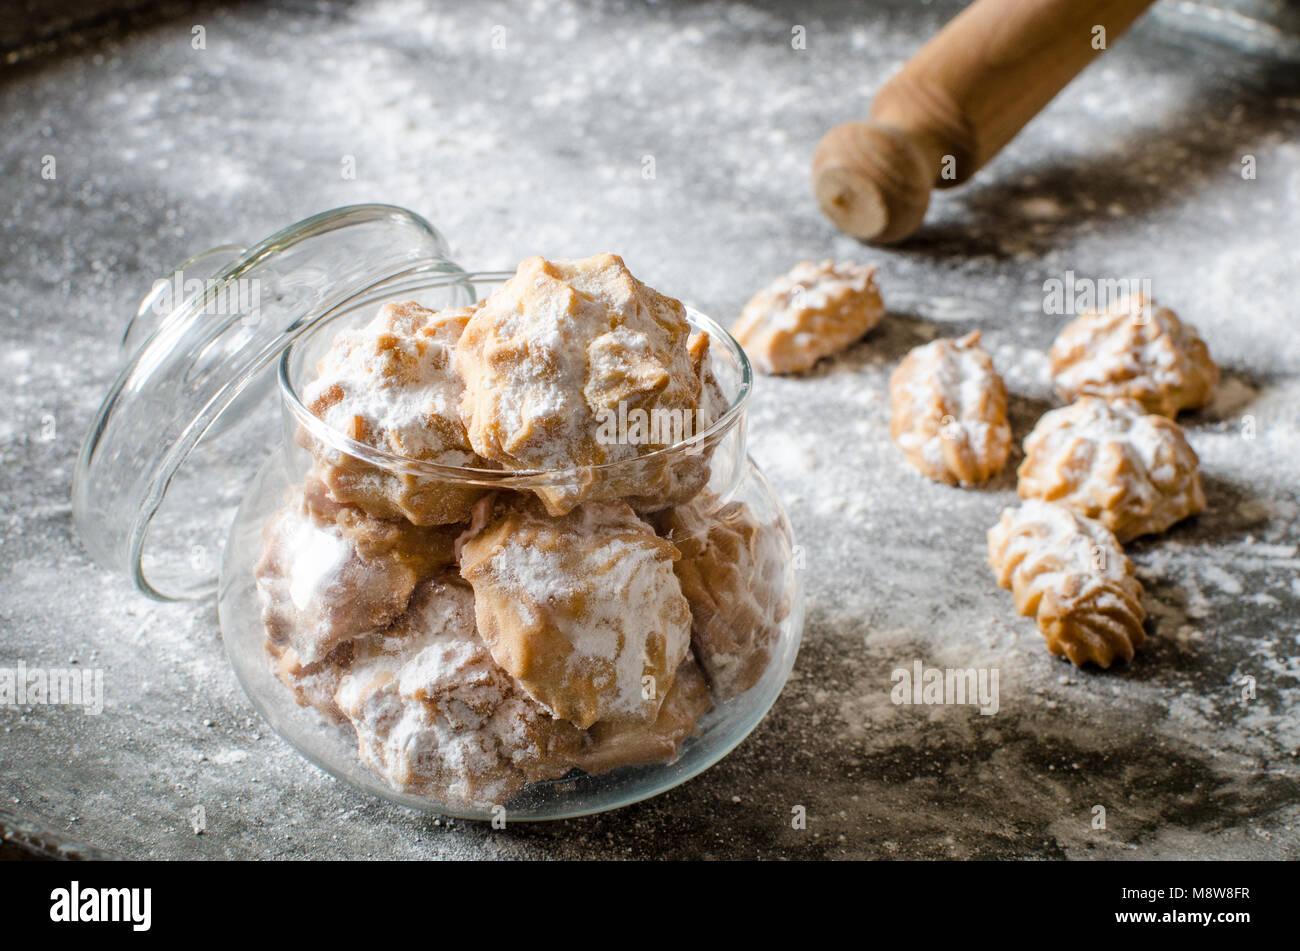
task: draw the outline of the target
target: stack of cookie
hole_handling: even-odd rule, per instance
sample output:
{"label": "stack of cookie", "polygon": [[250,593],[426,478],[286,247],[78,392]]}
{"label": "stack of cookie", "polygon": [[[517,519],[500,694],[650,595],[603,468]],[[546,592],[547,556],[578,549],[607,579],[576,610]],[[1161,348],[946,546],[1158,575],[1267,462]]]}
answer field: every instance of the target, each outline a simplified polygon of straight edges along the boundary
{"label": "stack of cookie", "polygon": [[[1001,586],[1013,590],[1019,612],[1035,617],[1051,652],[1081,665],[1090,662],[1106,668],[1118,658],[1129,660],[1144,639],[1140,584],[1119,543],[1161,531],[1205,508],[1197,457],[1173,415],[1205,405],[1219,374],[1201,338],[1171,311],[1139,296],[1116,301],[1109,309],[1085,314],[1064,329],[1049,352],[1056,389],[1071,404],[1044,414],[1024,443],[1025,457],[1018,471],[1018,493],[1028,501],[1017,510],[1004,510],[1000,523],[988,532],[989,560]],[[966,485],[987,481],[1004,466],[1009,446],[1005,388],[987,353],[978,348],[978,333],[955,341],[939,340],[911,352],[892,378],[893,436],[914,466],[931,478]]]}
{"label": "stack of cookie", "polygon": [[[473,308],[435,312],[412,302],[386,304],[370,325],[338,334],[302,397],[315,419],[298,434],[314,461],[311,472],[265,526],[265,551],[256,571],[272,667],[298,700],[355,729],[361,759],[396,789],[459,805],[502,804],[527,784],[566,775],[674,760],[706,711],[754,686],[767,667],[785,615],[783,535],[740,502],[725,502],[708,490],[709,452],[672,455],[668,438],[606,438],[610,413],[662,410],[702,433],[720,419],[728,405],[710,369],[707,335],[692,332],[682,305],[637,281],[615,255],[573,261],[527,260],[499,290]],[[525,489],[491,489],[493,472],[537,474]]]}

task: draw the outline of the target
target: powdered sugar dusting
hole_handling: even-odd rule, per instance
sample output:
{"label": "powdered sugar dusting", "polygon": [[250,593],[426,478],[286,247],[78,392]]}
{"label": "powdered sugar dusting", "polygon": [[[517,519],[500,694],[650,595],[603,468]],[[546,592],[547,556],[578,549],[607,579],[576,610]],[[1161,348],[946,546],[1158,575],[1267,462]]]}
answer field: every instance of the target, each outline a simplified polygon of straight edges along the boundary
{"label": "powdered sugar dusting", "polygon": [[1181,321],[1174,312],[1137,293],[1114,301],[1107,311],[1087,313],[1068,325],[1053,344],[1050,354],[1056,387],[1067,399],[1082,394],[1135,398],[1150,411],[1173,416],[1183,409],[1202,406],[1209,400],[1220,371],[1210,358],[1206,346],[1192,326]]}
{"label": "powdered sugar dusting", "polygon": [[1025,441],[1026,460],[1020,471],[1020,489],[1023,496],[1058,500],[1108,524],[1122,540],[1162,530],[1182,518],[1205,508],[1197,457],[1179,426],[1165,417],[1147,413],[1137,401],[1085,397],[1071,405],[1045,414]]}
{"label": "powdered sugar dusting", "polygon": [[644,449],[628,441],[598,439],[601,412],[625,405],[696,411],[702,387],[688,354],[689,326],[682,303],[657,293],[635,279],[617,256],[607,254],[576,261],[548,261],[536,256],[521,263],[514,277],[490,296],[470,322],[455,352],[455,368],[465,381],[465,394],[459,409],[472,445],[480,454],[513,469],[545,468],[562,469],[613,462],[636,457]]}
{"label": "powdered sugar dusting", "polygon": [[1029,589],[1034,600],[1047,590],[1068,591],[1073,597],[1084,598],[1103,580],[1119,581],[1132,573],[1132,567],[1112,533],[1097,521],[1079,516],[1062,505],[1029,498],[1016,508],[1003,510],[1000,523],[988,533],[990,550],[1006,546],[1000,557],[1017,565],[1017,572],[1032,580]]}
{"label": "powdered sugar dusting", "polygon": [[317,377],[304,392],[305,403],[330,426],[364,443],[411,458],[435,461],[450,465],[469,465],[473,460],[457,413],[463,385],[451,366],[451,352],[471,313],[466,310],[433,312],[412,302],[386,304],[366,327],[341,332],[319,364]]}
{"label": "powdered sugar dusting", "polygon": [[528,782],[566,772],[581,740],[577,731],[550,717],[499,668],[476,632],[472,591],[452,576],[430,581],[418,590],[406,617],[390,631],[377,634],[360,646],[350,671],[342,678],[336,697],[339,706],[356,729],[362,758],[395,787],[480,806],[502,803]]}
{"label": "powdered sugar dusting", "polygon": [[476,588],[478,609],[490,618],[483,630],[494,653],[507,668],[521,662],[516,652],[521,632],[531,651],[552,650],[546,644],[562,644],[564,653],[559,658],[539,657],[534,664],[543,671],[562,660],[563,674],[539,680],[526,671],[520,677],[528,691],[558,716],[576,716],[584,727],[598,718],[651,718],[663,697],[657,690],[647,696],[644,678],[650,676],[665,685],[689,648],[689,611],[664,546],[624,502],[590,502],[555,520],[540,513],[535,503],[507,510],[503,520],[490,524],[478,538],[466,541],[462,571]]}
{"label": "powdered sugar dusting", "polygon": [[924,474],[932,478],[969,484],[986,481],[1003,467],[1009,451],[1011,432],[1007,419],[1005,388],[987,353],[979,347],[979,332],[974,332],[959,339],[939,339],[911,350],[890,381],[893,406],[891,431],[900,448]]}

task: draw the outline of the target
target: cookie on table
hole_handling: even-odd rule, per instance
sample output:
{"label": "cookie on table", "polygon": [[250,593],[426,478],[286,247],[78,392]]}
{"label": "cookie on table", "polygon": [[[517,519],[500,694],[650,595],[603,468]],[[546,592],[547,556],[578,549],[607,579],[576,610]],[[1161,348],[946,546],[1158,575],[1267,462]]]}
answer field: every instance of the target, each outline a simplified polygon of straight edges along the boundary
{"label": "cookie on table", "polygon": [[1097,519],[1122,541],[1163,530],[1206,507],[1197,457],[1180,426],[1167,417],[1148,413],[1136,400],[1084,397],[1071,405],[1045,413],[1024,441],[1025,457],[1018,471],[1019,496],[1060,503],[1089,518]]}
{"label": "cookie on table", "polygon": [[1011,439],[1005,386],[987,353],[979,345],[979,331],[954,339],[940,339],[911,350],[891,376],[891,435],[911,464],[926,477],[949,484],[973,485],[983,483],[1001,471],[1008,457]]}
{"label": "cookie on table", "polygon": [[819,262],[802,262],[758,292],[746,305],[730,330],[758,369],[773,374],[793,373],[809,369],[819,360],[849,347],[878,324],[886,312],[874,277],[876,268],[826,260]]}
{"label": "cookie on table", "polygon": [[1034,617],[1052,655],[1067,657],[1076,667],[1090,662],[1107,669],[1116,659],[1131,660],[1137,647],[1144,643],[1142,587],[1114,535],[1098,522],[1053,503],[1029,499],[1017,508],[1004,510],[1000,521],[987,534],[989,562],[1001,587],[1012,590],[1019,614]]}
{"label": "cookie on table", "polygon": [[1087,312],[1066,326],[1053,343],[1049,355],[1054,386],[1062,397],[1068,401],[1086,395],[1137,400],[1148,412],[1173,418],[1181,411],[1206,406],[1221,373],[1194,327],[1181,321],[1174,312],[1139,294],[1116,301],[1107,310]]}

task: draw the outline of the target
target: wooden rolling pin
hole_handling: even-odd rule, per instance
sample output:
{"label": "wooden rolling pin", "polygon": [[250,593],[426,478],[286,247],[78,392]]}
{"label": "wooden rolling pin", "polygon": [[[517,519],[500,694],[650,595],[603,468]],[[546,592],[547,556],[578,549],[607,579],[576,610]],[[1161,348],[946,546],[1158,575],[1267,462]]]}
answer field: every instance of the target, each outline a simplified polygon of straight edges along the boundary
{"label": "wooden rolling pin", "polygon": [[966,181],[990,159],[1074,77],[1129,27],[1153,0],[976,0],[942,29],[877,93],[868,120],[843,123],[826,134],[817,148],[812,167],[814,190],[821,207],[840,230],[868,242],[893,243],[914,234],[924,218],[932,187],[949,187]]}

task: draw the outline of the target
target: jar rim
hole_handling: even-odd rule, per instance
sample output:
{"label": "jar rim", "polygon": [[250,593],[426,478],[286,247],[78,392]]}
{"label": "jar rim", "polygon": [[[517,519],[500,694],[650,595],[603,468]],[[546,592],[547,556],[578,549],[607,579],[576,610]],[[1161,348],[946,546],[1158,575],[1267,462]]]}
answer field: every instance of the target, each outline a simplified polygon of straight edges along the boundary
{"label": "jar rim", "polygon": [[[707,333],[711,347],[721,345],[734,359],[739,370],[739,385],[725,412],[706,429],[664,447],[627,459],[594,465],[544,469],[494,469],[443,464],[407,457],[354,440],[313,413],[305,404],[291,381],[290,362],[295,350],[309,335],[298,338],[280,354],[277,376],[282,399],[296,420],[311,436],[332,449],[386,471],[427,478],[433,481],[499,488],[532,489],[593,478],[603,480],[648,464],[696,455],[717,443],[741,418],[753,388],[753,370],[744,349],[725,327],[704,313],[684,304],[687,318],[693,329]],[[515,271],[477,271],[458,274],[453,282],[446,281],[446,275],[433,276],[426,282],[405,282],[400,291],[414,293],[433,287],[444,288],[466,284],[477,301],[480,284],[499,284],[514,276]]]}

